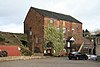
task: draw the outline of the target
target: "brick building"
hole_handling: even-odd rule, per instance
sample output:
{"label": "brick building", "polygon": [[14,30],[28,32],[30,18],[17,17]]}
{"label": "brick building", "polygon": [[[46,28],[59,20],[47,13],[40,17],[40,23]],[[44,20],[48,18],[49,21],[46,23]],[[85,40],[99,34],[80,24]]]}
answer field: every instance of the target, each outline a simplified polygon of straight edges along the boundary
{"label": "brick building", "polygon": [[32,7],[31,7],[25,19],[24,24],[24,33],[27,34],[29,43],[29,46],[30,50],[35,52],[37,53],[41,52],[39,53],[43,52],[43,43],[45,35],[44,30],[45,27],[50,26],[51,22],[53,25],[53,26],[57,28],[58,30],[61,25],[63,28],[64,33],[65,37],[64,35],[65,38],[63,38],[67,41],[69,38],[73,37],[75,39],[74,43],[76,46],[80,46],[81,45],[83,41],[82,30],[82,23],[76,19],[69,15],[66,15],[50,11],[45,10]]}
{"label": "brick building", "polygon": [[95,54],[100,55],[100,34],[96,34],[95,36],[94,34],[94,39],[95,45],[94,43]]}

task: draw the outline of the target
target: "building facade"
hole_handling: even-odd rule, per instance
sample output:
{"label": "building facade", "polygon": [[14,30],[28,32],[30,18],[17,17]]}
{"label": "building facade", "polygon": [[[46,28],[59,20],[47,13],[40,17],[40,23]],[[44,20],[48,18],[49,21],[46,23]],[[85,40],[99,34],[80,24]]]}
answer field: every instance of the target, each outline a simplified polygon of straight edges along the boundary
{"label": "building facade", "polygon": [[95,47],[96,45],[95,50],[96,50],[95,54],[100,55],[100,34],[97,34],[93,37],[95,37]]}
{"label": "building facade", "polygon": [[96,41],[96,45],[100,45],[100,34],[96,34],[98,35],[95,35]]}
{"label": "building facade", "polygon": [[[64,38],[65,41],[69,41],[67,40],[72,37],[74,38],[74,43],[72,43],[76,46],[80,46],[82,44],[83,40],[83,36],[82,33],[83,35],[82,27],[82,23],[71,16],[70,15],[66,15],[50,11],[45,10],[32,7],[31,7],[25,19],[24,24],[24,33],[27,34],[28,39],[29,43],[29,47],[31,51],[38,53],[43,53],[43,44],[45,37],[44,28],[50,26],[50,24],[51,24],[58,29],[61,27],[63,28]],[[78,49],[77,47],[74,49]]]}

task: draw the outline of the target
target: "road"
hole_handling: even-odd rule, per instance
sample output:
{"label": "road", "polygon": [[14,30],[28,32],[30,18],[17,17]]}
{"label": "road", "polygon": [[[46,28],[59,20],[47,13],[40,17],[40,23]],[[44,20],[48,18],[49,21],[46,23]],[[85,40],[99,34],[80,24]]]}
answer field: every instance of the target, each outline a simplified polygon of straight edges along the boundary
{"label": "road", "polygon": [[100,62],[88,60],[68,60],[68,59],[64,57],[58,58],[60,57],[51,57],[53,58],[49,57],[51,58],[41,59],[36,59],[26,60],[22,60],[10,61],[6,61],[0,62],[0,67],[100,67]]}

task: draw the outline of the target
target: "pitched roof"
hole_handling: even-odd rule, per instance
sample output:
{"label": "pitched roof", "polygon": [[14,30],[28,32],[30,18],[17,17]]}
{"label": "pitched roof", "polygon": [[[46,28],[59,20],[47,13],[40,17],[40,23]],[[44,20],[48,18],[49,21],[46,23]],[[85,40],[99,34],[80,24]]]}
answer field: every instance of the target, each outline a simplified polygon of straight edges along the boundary
{"label": "pitched roof", "polygon": [[50,11],[41,9],[36,8],[32,7],[31,8],[35,10],[44,16],[57,19],[59,20],[63,20],[73,22],[80,23],[83,24],[81,22],[69,15],[65,15],[63,14]]}

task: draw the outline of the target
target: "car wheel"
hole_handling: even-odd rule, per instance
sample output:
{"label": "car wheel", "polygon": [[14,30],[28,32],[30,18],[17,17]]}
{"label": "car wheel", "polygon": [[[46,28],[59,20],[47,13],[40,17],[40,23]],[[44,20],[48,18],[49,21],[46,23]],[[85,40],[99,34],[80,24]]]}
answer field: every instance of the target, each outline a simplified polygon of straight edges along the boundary
{"label": "car wheel", "polygon": [[75,60],[78,60],[80,58],[76,57]]}
{"label": "car wheel", "polygon": [[3,50],[5,51],[2,51],[2,53],[3,57],[7,57],[7,53],[8,55],[7,51]]}
{"label": "car wheel", "polygon": [[1,54],[1,57],[3,57],[3,54]]}
{"label": "car wheel", "polygon": [[89,59],[87,58],[89,57],[85,57],[85,60]]}
{"label": "car wheel", "polygon": [[79,60],[81,60],[80,56],[78,59]]}
{"label": "car wheel", "polygon": [[72,58],[69,58],[70,61]]}
{"label": "car wheel", "polygon": [[94,60],[97,61],[97,58]]}

